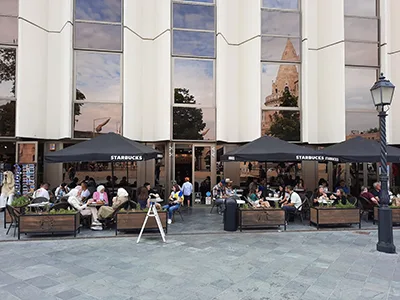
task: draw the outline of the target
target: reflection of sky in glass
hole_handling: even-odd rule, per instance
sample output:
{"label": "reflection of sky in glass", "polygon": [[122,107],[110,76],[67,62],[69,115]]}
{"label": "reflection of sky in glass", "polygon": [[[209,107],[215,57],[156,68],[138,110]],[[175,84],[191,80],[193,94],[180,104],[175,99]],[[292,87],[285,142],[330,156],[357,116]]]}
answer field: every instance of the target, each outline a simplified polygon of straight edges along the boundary
{"label": "reflection of sky in glass", "polygon": [[367,131],[372,128],[379,128],[379,120],[377,116],[377,112],[376,111],[372,111],[370,112],[364,112],[360,113],[354,112],[346,112],[346,134],[348,135],[350,134],[352,130],[356,130],[360,132],[364,132]]}
{"label": "reflection of sky in glass", "polygon": [[0,0],[0,14],[2,15],[17,16],[18,14],[18,0]]}
{"label": "reflection of sky in glass", "polygon": [[173,4],[173,27],[176,28],[193,29],[210,30],[214,30],[214,6],[195,5],[181,4]]}
{"label": "reflection of sky in glass", "polygon": [[80,90],[85,96],[87,101],[108,101],[113,102],[120,101],[121,94],[120,73],[120,54],[107,54],[88,52],[82,52],[78,51],[76,54],[76,88]]}
{"label": "reflection of sky in glass", "polygon": [[378,66],[378,50],[379,52],[378,44],[361,43],[351,42],[345,42],[345,60],[346,64],[351,65]]}
{"label": "reflection of sky in glass", "polygon": [[176,55],[201,56],[202,57],[214,57],[214,50],[215,34],[207,32],[196,32],[173,30],[173,54]]}
{"label": "reflection of sky in glass", "polygon": [[[122,118],[122,104],[110,104],[90,103],[86,103],[80,107],[81,115],[75,117],[75,131],[84,131],[93,132],[93,122],[97,126],[104,122],[109,116],[111,119],[109,123],[103,127],[101,133],[117,132],[117,127],[121,126]],[[105,118],[100,120],[96,120],[94,119]]]}
{"label": "reflection of sky in glass", "polygon": [[345,72],[345,89],[346,109],[359,110],[375,110],[371,96],[370,89],[375,82],[377,77],[376,69],[362,68],[354,68],[346,67]]}
{"label": "reflection of sky in glass", "polygon": [[[286,38],[275,37],[263,36],[261,39],[262,46],[261,51],[261,60],[282,60],[282,55],[285,49],[288,39]],[[300,56],[300,39],[292,38],[291,37],[291,41],[295,49],[297,55]],[[292,59],[291,57],[290,61],[298,61],[298,59]]]}
{"label": "reflection of sky in glass", "polygon": [[344,11],[345,15],[364,16],[376,16],[376,0],[344,0]]}
{"label": "reflection of sky in glass", "polygon": [[262,6],[267,8],[286,9],[298,9],[299,4],[298,3],[299,0],[263,0],[262,2]]}
{"label": "reflection of sky in glass", "polygon": [[262,30],[262,34],[280,35],[291,36],[300,36],[300,14],[296,12],[292,12],[272,11],[262,10],[261,15]]}
{"label": "reflection of sky in glass", "polygon": [[[269,64],[263,63],[262,66],[261,80],[262,88],[262,103],[266,102],[265,101],[265,97],[266,97],[272,94],[272,82],[276,80],[278,74],[279,68],[282,65],[278,64]],[[286,64],[283,66],[294,66],[296,67],[298,72],[300,72],[300,66],[298,65],[294,65]],[[285,74],[281,74],[281,76],[285,76]],[[286,74],[289,75],[291,74]]]}
{"label": "reflection of sky in glass", "polygon": [[94,49],[113,50],[121,50],[122,46],[121,45],[121,25],[116,25],[94,24],[75,22],[75,47],[78,48]]}
{"label": "reflection of sky in glass", "polygon": [[11,44],[16,44],[18,39],[18,19],[14,17],[0,17],[0,43]]}
{"label": "reflection of sky in glass", "polygon": [[178,59],[174,59],[174,65],[173,88],[185,88],[189,90],[190,94],[194,96],[196,101],[196,105],[214,106],[215,102],[214,77],[213,76],[213,61],[209,60]]}
{"label": "reflection of sky in glass", "polygon": [[79,20],[103,21],[108,22],[121,22],[121,0],[76,0],[76,19]]}
{"label": "reflection of sky in glass", "polygon": [[[206,125],[204,129],[205,130],[202,130],[203,133],[207,133],[204,135],[204,140],[214,140],[216,139],[215,126],[215,109],[213,108],[201,108],[201,109],[203,113],[203,121]],[[175,113],[174,116],[175,118]]]}
{"label": "reflection of sky in glass", "polygon": [[[10,91],[12,91],[13,83],[12,81],[4,81],[0,82],[0,99],[3,98],[3,99],[5,98],[9,99],[10,98],[14,98],[14,94]],[[3,58],[0,51],[0,67],[1,65],[3,62],[4,64]],[[14,48],[14,52],[16,56],[16,51]],[[15,77],[15,70],[13,70],[14,74]],[[1,72],[1,68],[0,68],[0,72]]]}
{"label": "reflection of sky in glass", "polygon": [[371,41],[378,41],[378,20],[376,19],[357,18],[345,17],[344,22],[345,20],[345,39],[348,40]]}

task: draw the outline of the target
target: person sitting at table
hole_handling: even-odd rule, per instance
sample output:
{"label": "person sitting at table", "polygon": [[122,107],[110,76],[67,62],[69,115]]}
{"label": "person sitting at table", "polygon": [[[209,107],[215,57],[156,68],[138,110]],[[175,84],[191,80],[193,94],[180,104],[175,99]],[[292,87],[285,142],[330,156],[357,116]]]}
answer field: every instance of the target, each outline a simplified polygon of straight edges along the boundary
{"label": "person sitting at table", "polygon": [[78,192],[78,197],[81,202],[85,203],[88,199],[90,196],[90,190],[89,192],[87,184],[86,182],[82,182],[80,186],[80,188]]}
{"label": "person sitting at table", "polygon": [[225,198],[227,198],[227,196],[225,192],[225,188],[224,186],[225,182],[226,181],[222,180],[220,182],[213,187],[212,194],[215,200],[214,200],[218,210],[218,213],[221,214],[224,212],[225,208]]}
{"label": "person sitting at table", "polygon": [[172,191],[171,194],[169,198],[169,203],[166,205],[162,207],[164,209],[168,211],[168,224],[171,224],[174,211],[179,209],[183,202],[183,194],[178,185],[176,184],[172,187]]}
{"label": "person sitting at table", "polygon": [[116,209],[124,203],[128,201],[129,199],[129,195],[127,191],[123,188],[119,188],[117,192],[117,196],[112,199],[112,206],[101,206],[98,213],[98,219],[102,220],[111,217]]}
{"label": "person sitting at table", "polygon": [[66,183],[61,183],[61,184],[55,191],[55,196],[57,200],[58,200],[65,196],[69,193],[70,189],[68,187]]}
{"label": "person sitting at table", "polygon": [[344,190],[342,189],[337,189],[335,194],[332,194],[329,198],[334,201],[333,203],[334,205],[339,203],[339,202],[344,205],[347,203],[347,196]]}
{"label": "person sitting at table", "polygon": [[294,188],[294,190],[305,190],[305,187],[303,179],[299,179],[297,183]]}
{"label": "person sitting at table", "polygon": [[109,201],[108,200],[108,196],[106,192],[105,193],[105,188],[103,185],[99,185],[96,190],[97,191],[93,193],[93,198],[87,202],[89,203],[87,204],[95,202],[96,203],[101,203],[105,205],[108,205]]}
{"label": "person sitting at table", "polygon": [[287,224],[291,212],[295,212],[297,209],[301,210],[302,201],[299,195],[295,192],[293,190],[292,186],[288,185],[286,188],[286,190],[288,193],[289,194],[288,201],[282,204],[282,209],[285,210],[286,220],[286,224]]}
{"label": "person sitting at table", "polygon": [[370,201],[375,205],[379,205],[379,199],[373,195],[373,194],[368,191],[368,187],[364,186],[362,186],[360,196]]}
{"label": "person sitting at table", "polygon": [[253,188],[249,193],[249,198],[251,202],[250,204],[255,207],[265,207],[269,208],[271,206],[269,202],[264,200],[262,197],[262,193],[257,186],[255,190]]}
{"label": "person sitting at table", "polygon": [[379,182],[375,182],[373,185],[373,190],[372,188],[371,193],[378,202],[379,202],[381,195],[381,183]]}
{"label": "person sitting at table", "polygon": [[234,190],[232,186],[233,181],[232,181],[228,178],[226,178],[225,181],[226,186],[225,189],[225,193],[227,197],[230,197],[234,195]]}
{"label": "person sitting at table", "polygon": [[345,181],[346,180],[340,180],[339,185],[336,187],[335,192],[340,189],[342,189],[345,193],[346,194],[350,194],[350,190],[349,187],[346,186]]}
{"label": "person sitting at table", "polygon": [[32,197],[33,199],[37,198],[41,198],[42,197],[48,199],[46,200],[50,200],[50,195],[48,190],[49,188],[49,184],[47,183],[42,183],[40,186],[40,188],[34,192]]}
{"label": "person sitting at table", "polygon": [[321,187],[320,185],[315,193],[314,192],[313,199],[313,205],[315,206],[319,206],[319,201],[317,200],[324,199],[328,199],[328,198],[325,192],[324,193],[324,188],[321,184]]}
{"label": "person sitting at table", "polygon": [[140,206],[140,210],[141,208],[142,210],[149,206],[149,193],[147,188],[143,186],[138,188],[137,199]]}
{"label": "person sitting at table", "polygon": [[278,192],[278,198],[281,198],[280,202],[279,200],[279,205],[284,205],[282,204],[288,203],[288,199],[289,195],[286,191],[286,189],[283,185],[279,185]]}
{"label": "person sitting at table", "polygon": [[[69,192],[66,196],[68,196],[68,203],[74,208],[79,211],[82,216],[90,216],[94,212],[93,220],[97,220],[97,210],[95,207],[94,209],[87,207],[87,204],[84,204],[82,200],[81,193],[81,186],[77,186]],[[97,224],[93,224],[91,225],[95,225]]]}

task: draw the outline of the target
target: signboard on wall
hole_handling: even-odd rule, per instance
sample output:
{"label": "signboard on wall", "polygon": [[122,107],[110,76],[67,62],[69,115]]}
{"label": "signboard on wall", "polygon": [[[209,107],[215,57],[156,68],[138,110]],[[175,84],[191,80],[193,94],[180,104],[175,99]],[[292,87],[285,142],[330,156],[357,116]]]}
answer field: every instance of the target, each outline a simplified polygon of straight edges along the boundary
{"label": "signboard on wall", "polygon": [[22,164],[32,164],[37,163],[37,159],[38,143],[36,142],[18,142],[17,145],[17,163]]}

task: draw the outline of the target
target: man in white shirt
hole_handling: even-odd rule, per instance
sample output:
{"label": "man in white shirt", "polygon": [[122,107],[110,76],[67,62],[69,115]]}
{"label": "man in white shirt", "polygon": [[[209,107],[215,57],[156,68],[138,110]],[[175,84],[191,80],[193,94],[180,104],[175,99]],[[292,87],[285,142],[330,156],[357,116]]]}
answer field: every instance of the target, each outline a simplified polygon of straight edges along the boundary
{"label": "man in white shirt", "polygon": [[297,193],[293,191],[293,187],[289,185],[290,186],[286,186],[286,192],[289,193],[289,197],[287,203],[286,203],[282,205],[282,209],[284,209],[286,213],[285,212],[286,218],[286,222],[287,222],[289,218],[289,214],[294,212],[298,209],[299,210],[301,210],[302,201],[300,197]]}
{"label": "man in white shirt", "polygon": [[191,197],[193,190],[193,186],[190,182],[190,178],[188,177],[185,178],[185,182],[182,186],[182,191],[184,198],[184,203],[187,204],[188,207],[190,207],[191,201]]}
{"label": "man in white shirt", "polygon": [[41,184],[40,188],[34,192],[33,197],[34,199],[37,198],[43,197],[47,199],[48,200],[50,200],[50,196],[48,191],[49,187],[49,185],[48,183],[45,183]]}

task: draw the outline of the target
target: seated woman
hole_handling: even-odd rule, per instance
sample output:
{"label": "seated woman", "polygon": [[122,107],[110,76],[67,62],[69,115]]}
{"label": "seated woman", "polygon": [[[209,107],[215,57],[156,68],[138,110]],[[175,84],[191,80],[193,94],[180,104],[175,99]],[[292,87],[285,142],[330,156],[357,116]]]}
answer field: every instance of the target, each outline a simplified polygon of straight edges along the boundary
{"label": "seated woman", "polygon": [[138,188],[138,193],[137,198],[138,202],[140,205],[140,207],[142,210],[149,206],[148,204],[149,196],[148,190],[147,188],[143,186]]}
{"label": "seated woman", "polygon": [[343,204],[343,205],[347,203],[347,196],[343,189],[337,189],[335,194],[332,194],[329,198],[332,200],[334,200],[334,203],[332,204],[336,204],[340,203]]}
{"label": "seated woman", "polygon": [[166,205],[162,208],[168,210],[168,224],[171,224],[172,222],[173,213],[174,211],[179,209],[183,201],[183,195],[181,191],[180,190],[179,185],[175,184],[176,185],[173,185],[171,194],[169,198],[169,204]]}
{"label": "seated woman", "polygon": [[128,192],[124,189],[123,188],[119,188],[117,192],[117,196],[113,198],[112,202],[112,206],[101,206],[98,213],[98,219],[103,220],[101,219],[106,219],[112,216],[115,210],[124,203],[128,201],[129,200],[128,196],[129,196]]}
{"label": "seated woman", "polygon": [[258,187],[255,187],[253,186],[249,193],[249,198],[251,201],[251,203],[250,204],[255,207],[270,207],[270,203],[268,201],[264,201],[264,200],[262,197],[262,191],[260,191]]}
{"label": "seated woman", "polygon": [[96,203],[101,203],[107,205],[108,205],[109,201],[108,200],[108,196],[106,192],[105,193],[105,188],[103,185],[99,185],[97,188],[96,192],[93,193],[93,197],[92,199],[88,201],[88,204],[95,202]]}
{"label": "seated woman", "polygon": [[279,201],[279,205],[287,204],[288,203],[289,195],[286,191],[285,187],[282,185],[279,186],[278,197],[282,199]]}
{"label": "seated woman", "polygon": [[318,200],[321,199],[329,199],[324,191],[324,187],[323,186],[319,186],[319,187],[315,193],[314,192],[313,199],[313,205],[315,206],[319,206],[319,204]]}
{"label": "seated woman", "polygon": [[[84,198],[81,196],[82,192],[81,186],[77,186],[69,192],[69,193],[65,195],[68,196],[68,203],[74,208],[79,211],[82,216],[87,216],[92,215],[92,210],[86,206],[88,205],[82,202]],[[94,220],[97,220],[97,209],[94,216],[92,216]]]}
{"label": "seated woman", "polygon": [[65,196],[69,193],[70,189],[68,188],[66,183],[61,183],[61,184],[55,191],[55,196],[57,200],[58,200]]}
{"label": "seated woman", "polygon": [[299,179],[299,180],[294,188],[294,190],[305,190],[305,187],[303,179]]}

